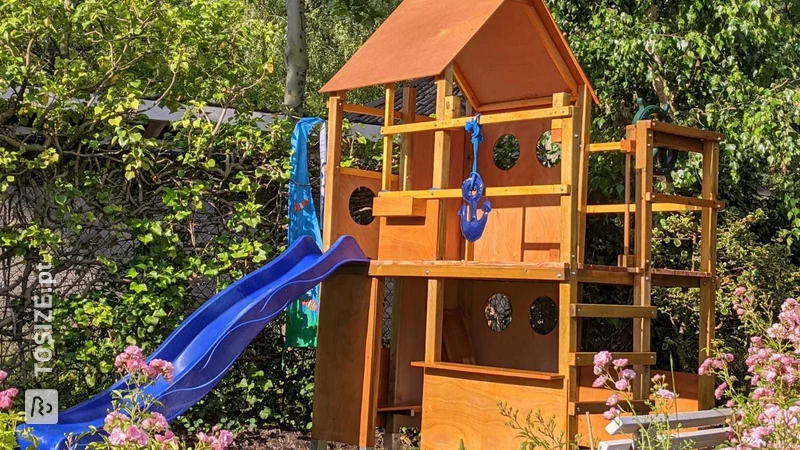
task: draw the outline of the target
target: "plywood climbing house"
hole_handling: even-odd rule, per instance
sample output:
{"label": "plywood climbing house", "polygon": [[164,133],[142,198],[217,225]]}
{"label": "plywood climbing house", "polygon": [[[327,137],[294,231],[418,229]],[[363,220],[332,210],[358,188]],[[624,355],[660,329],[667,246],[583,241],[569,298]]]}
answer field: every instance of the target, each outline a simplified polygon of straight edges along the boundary
{"label": "plywood climbing house", "polygon": [[[400,426],[419,426],[422,450],[456,450],[462,441],[468,450],[519,448],[516,432],[506,425],[498,404],[555,417],[559,429],[571,436],[593,423],[594,437],[600,437],[606,392],[590,388],[592,353],[584,352],[578,329],[586,318],[619,318],[633,321],[633,349],[624,354],[644,375],[636,389],[639,400],[648,394],[649,367],[657,362],[650,345],[650,322],[658,313],[651,303],[652,286],[672,286],[697,290],[701,314],[701,349],[710,346],[714,328],[716,230],[718,146],[722,135],[645,119],[620,131],[624,138],[612,143],[590,143],[591,106],[598,100],[589,81],[542,0],[405,0],[353,57],[321,90],[330,94],[324,245],[329,246],[339,235],[352,235],[372,260],[367,270],[340,273],[322,284],[313,427],[314,439],[373,447],[376,427],[386,427],[389,445]],[[651,266],[653,214],[694,212],[702,214],[702,265],[690,271]],[[461,183],[473,170],[473,148],[464,126],[479,113],[485,139],[478,154],[477,166],[493,206],[483,236],[472,244],[460,232]],[[343,118],[346,112],[382,117],[384,145],[382,173],[341,167]],[[703,188],[701,197],[683,197],[654,191],[654,147],[703,155]],[[626,161],[630,174],[618,180],[628,194],[623,204],[587,205],[590,153],[615,151]],[[586,265],[586,221],[588,214],[616,214],[623,218],[625,238],[617,266]],[[683,410],[712,406],[711,379],[679,375]],[[585,284],[631,285],[633,303],[623,306],[581,297]],[[384,109],[347,104],[347,91],[368,86],[385,86]],[[433,76],[436,88],[435,117],[419,115],[415,80]],[[348,209],[358,193],[372,195],[372,218],[351,217]],[[463,95],[452,95],[456,84]]]}

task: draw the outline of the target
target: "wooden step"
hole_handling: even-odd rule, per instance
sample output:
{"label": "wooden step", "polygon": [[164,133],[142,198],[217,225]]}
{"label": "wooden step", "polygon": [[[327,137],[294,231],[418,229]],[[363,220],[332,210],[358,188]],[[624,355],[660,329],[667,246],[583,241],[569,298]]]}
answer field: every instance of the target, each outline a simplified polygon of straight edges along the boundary
{"label": "wooden step", "polygon": [[[614,359],[628,359],[630,365],[654,365],[656,362],[656,353],[652,352],[614,352],[613,355]],[[594,357],[598,353],[594,352],[570,353],[570,365],[575,366],[592,366]]]}
{"label": "wooden step", "polygon": [[600,304],[574,304],[570,306],[570,317],[593,318],[635,318],[654,319],[657,315],[657,308],[652,306],[638,306],[622,305]]}

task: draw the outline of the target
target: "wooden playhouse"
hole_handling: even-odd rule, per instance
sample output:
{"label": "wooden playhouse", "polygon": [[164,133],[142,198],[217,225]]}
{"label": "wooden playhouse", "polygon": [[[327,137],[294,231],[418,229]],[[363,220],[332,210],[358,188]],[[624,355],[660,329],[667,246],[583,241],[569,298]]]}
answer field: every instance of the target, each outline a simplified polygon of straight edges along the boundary
{"label": "wooden playhouse", "polygon": [[[373,447],[376,427],[386,427],[388,447],[400,426],[421,426],[422,450],[457,450],[462,441],[468,450],[519,448],[519,442],[500,413],[498,403],[555,417],[560,430],[572,436],[592,421],[595,438],[603,437],[601,417],[609,393],[591,388],[593,354],[581,351],[580,329],[583,318],[621,318],[633,320],[633,349],[623,355],[643,374],[635,390],[640,399],[648,393],[649,368],[657,359],[650,347],[650,322],[657,313],[651,302],[652,286],[699,288],[701,360],[713,340],[717,211],[722,205],[717,198],[718,133],[676,126],[648,119],[628,127],[621,142],[592,143],[590,135],[591,109],[598,97],[542,0],[405,0],[353,57],[321,90],[330,94],[324,243],[327,248],[339,235],[352,235],[372,260],[368,268],[340,272],[322,283],[312,438]],[[699,211],[702,216],[702,254],[700,270],[688,271],[650,266],[653,213]],[[483,237],[471,244],[460,233],[458,210],[462,203],[461,182],[471,173],[473,153],[464,125],[479,113],[485,139],[476,163],[493,206]],[[343,115],[348,112],[383,117],[383,171],[379,173],[341,167]],[[702,197],[684,197],[654,192],[654,147],[699,153],[703,159]],[[624,217],[625,244],[617,266],[585,265],[587,215],[591,214],[618,214]],[[617,152],[626,160],[625,204],[587,205],[590,153]],[[713,379],[680,375],[682,410],[713,407]],[[634,302],[627,306],[589,303],[581,297],[584,284],[632,285]],[[427,77],[435,79],[435,118],[418,114],[416,88],[402,83]],[[347,104],[347,90],[385,85],[385,109]],[[357,223],[347,212],[352,194],[366,189],[374,193],[372,223]],[[492,152],[495,143],[512,135],[520,147],[514,166],[498,168]],[[394,288],[389,342],[382,342],[384,286],[390,279]],[[560,163],[543,164],[536,155],[544,134],[551,149],[560,145]],[[505,313],[501,320],[488,316]],[[452,95],[456,85],[462,96]]]}

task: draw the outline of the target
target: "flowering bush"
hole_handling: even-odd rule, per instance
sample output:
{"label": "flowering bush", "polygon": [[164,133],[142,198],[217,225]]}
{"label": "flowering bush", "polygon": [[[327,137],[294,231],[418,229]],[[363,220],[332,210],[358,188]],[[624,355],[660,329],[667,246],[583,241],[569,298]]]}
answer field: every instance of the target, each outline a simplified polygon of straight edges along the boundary
{"label": "flowering bush", "polygon": [[[12,449],[17,447],[16,430],[20,423],[24,422],[24,413],[13,409],[13,403],[18,394],[18,390],[12,386],[0,391],[0,448],[5,449]],[[9,375],[4,371],[0,370],[0,383],[4,383]],[[30,439],[29,429],[24,429],[22,433],[23,437]]]}
{"label": "flowering bush", "polygon": [[[95,450],[178,450],[190,448],[171,431],[166,418],[156,410],[160,406],[154,397],[145,393],[145,388],[151,385],[160,377],[172,384],[174,369],[172,363],[158,359],[152,359],[149,363],[145,362],[141,349],[135,346],[130,346],[116,357],[114,364],[119,373],[126,375],[127,390],[113,392],[113,407],[104,420],[102,437],[101,441],[89,444],[88,448]],[[233,434],[216,426],[209,433],[199,432],[194,450],[225,450],[233,441]],[[77,447],[78,438],[71,439],[71,447]],[[89,434],[101,434],[99,430],[94,429]]]}
{"label": "flowering bush", "polygon": [[[593,372],[597,377],[593,384],[594,388],[608,388],[612,393],[605,404],[611,408],[602,415],[605,419],[612,420],[624,413],[637,412],[633,402],[633,384],[637,377],[637,373],[629,367],[629,361],[624,358],[615,359],[611,353],[606,350],[595,355]],[[676,405],[677,394],[670,389],[665,376],[658,373],[651,378],[651,394],[649,399],[643,400],[651,413],[662,415],[665,421],[657,421],[646,424],[639,423],[640,431],[636,437],[637,441],[635,448],[643,450],[657,449],[662,450],[670,450],[674,448],[669,440],[670,430],[666,424]],[[688,442],[681,448],[691,448]]]}
{"label": "flowering bush", "polygon": [[716,355],[704,361],[699,370],[699,375],[716,375],[721,381],[714,394],[718,400],[727,399],[726,405],[734,410],[730,424],[733,432],[728,449],[800,449],[800,383],[800,304],[793,298],[786,299],[775,323],[771,319],[772,315],[766,311],[747,293],[745,288],[741,287],[735,290],[734,308],[744,327],[751,336],[746,360],[747,376],[744,384],[731,375],[730,364],[735,358],[718,342]]}

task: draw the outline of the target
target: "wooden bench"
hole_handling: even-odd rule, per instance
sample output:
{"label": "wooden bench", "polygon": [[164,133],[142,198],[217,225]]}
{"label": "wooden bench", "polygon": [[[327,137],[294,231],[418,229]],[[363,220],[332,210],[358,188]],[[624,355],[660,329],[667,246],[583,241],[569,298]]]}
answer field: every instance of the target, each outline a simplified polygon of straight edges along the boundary
{"label": "wooden bench", "polygon": [[[692,449],[713,448],[727,441],[730,430],[729,426],[717,427],[725,424],[731,413],[731,409],[720,409],[683,413],[677,413],[666,417],[662,415],[651,416],[647,415],[619,417],[607,425],[606,430],[609,435],[628,435],[632,438],[601,442],[598,448],[600,450],[634,450],[634,444],[642,430],[657,422],[667,425],[669,429],[675,430],[670,439],[673,448],[677,449],[684,448],[685,443],[690,443]],[[681,431],[692,428],[707,428],[696,431]],[[718,426],[712,429],[706,427]]]}

